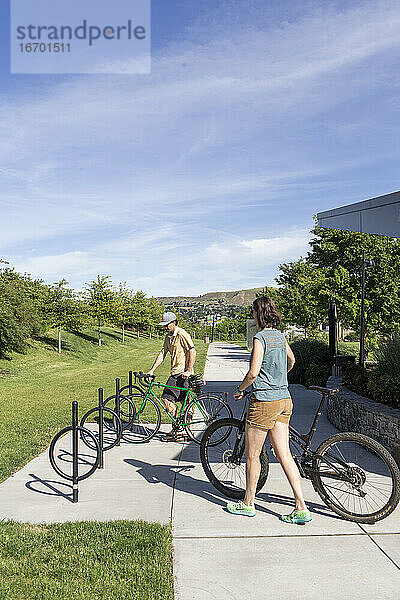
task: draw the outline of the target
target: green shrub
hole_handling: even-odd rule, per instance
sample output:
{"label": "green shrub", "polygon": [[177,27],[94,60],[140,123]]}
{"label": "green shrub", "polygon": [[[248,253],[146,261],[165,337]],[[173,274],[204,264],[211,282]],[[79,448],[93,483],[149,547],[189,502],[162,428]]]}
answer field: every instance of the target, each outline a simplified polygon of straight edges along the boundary
{"label": "green shrub", "polygon": [[368,392],[367,388],[369,379],[367,370],[363,367],[357,364],[351,363],[347,363],[343,368],[343,372],[342,374],[345,385],[351,390],[363,396],[367,396]]}
{"label": "green shrub", "polygon": [[331,375],[331,367],[326,365],[317,365],[313,364],[306,368],[306,381],[305,385],[308,387],[315,385],[325,387],[328,379]]}
{"label": "green shrub", "polygon": [[382,373],[377,369],[370,371],[356,364],[347,364],[343,370],[343,377],[345,385],[351,390],[356,393],[392,407],[400,409],[400,375],[395,376],[384,373]]}
{"label": "green shrub", "polygon": [[380,341],[374,353],[377,363],[377,370],[381,375],[385,374],[396,378],[400,376],[400,333],[397,333]]}
{"label": "green shrub", "polygon": [[319,340],[313,339],[303,339],[294,341],[291,345],[291,348],[295,356],[296,361],[294,367],[288,374],[288,379],[289,383],[299,383],[306,386],[307,380],[307,370],[311,365],[315,366],[319,366],[323,365],[329,367],[330,365],[330,361],[329,348],[327,344]]}
{"label": "green shrub", "polygon": [[368,379],[367,388],[368,396],[381,403],[400,409],[400,376],[395,377],[387,374],[381,374],[377,369],[368,374]]}
{"label": "green shrub", "polygon": [[345,355],[352,355],[358,357],[359,355],[359,342],[342,341],[338,341],[338,354]]}
{"label": "green shrub", "polygon": [[360,338],[360,334],[354,331],[350,331],[346,336],[345,340],[347,341],[345,342],[359,342]]}

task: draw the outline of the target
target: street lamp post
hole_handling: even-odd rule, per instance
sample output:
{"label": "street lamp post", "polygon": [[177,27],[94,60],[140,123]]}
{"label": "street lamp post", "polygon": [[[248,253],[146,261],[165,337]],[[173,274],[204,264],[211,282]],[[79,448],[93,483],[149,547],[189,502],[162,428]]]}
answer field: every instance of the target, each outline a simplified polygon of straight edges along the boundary
{"label": "street lamp post", "polygon": [[361,315],[360,338],[360,353],[359,362],[360,366],[364,366],[365,356],[365,271],[366,267],[374,267],[375,265],[374,260],[365,259],[365,251],[363,251],[362,266],[361,294]]}
{"label": "street lamp post", "polygon": [[335,364],[337,352],[337,312],[335,300],[330,300],[329,305],[328,315],[329,329],[329,350],[331,362],[332,368]]}
{"label": "street lamp post", "polygon": [[212,329],[211,340],[211,344],[214,340],[214,330],[215,320],[215,316],[213,313],[212,318]]}

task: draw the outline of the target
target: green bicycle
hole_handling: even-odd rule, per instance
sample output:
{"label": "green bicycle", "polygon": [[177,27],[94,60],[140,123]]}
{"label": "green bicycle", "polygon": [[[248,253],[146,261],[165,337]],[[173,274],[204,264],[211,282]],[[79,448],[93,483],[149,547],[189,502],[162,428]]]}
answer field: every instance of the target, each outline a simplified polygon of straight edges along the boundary
{"label": "green bicycle", "polygon": [[[124,395],[134,406],[134,415],[130,415],[129,426],[124,429],[122,438],[132,443],[141,443],[150,441],[158,432],[161,426],[161,409],[165,413],[177,430],[186,432],[190,440],[200,444],[203,433],[210,424],[221,418],[232,418],[233,414],[231,408],[219,395],[207,392],[201,392],[202,377],[197,375],[189,377],[189,388],[183,388],[164,384],[155,381],[155,376],[146,375],[141,372],[135,372],[135,381],[139,382],[140,386],[132,385],[123,387]],[[169,413],[154,390],[165,388],[177,389],[186,392],[186,396],[175,416]]]}

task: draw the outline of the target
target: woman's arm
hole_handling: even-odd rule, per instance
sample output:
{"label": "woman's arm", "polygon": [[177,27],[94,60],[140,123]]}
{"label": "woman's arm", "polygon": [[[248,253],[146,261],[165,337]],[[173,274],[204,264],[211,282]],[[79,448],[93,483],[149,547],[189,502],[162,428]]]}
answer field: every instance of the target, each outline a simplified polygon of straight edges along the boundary
{"label": "woman's arm", "polygon": [[287,341],[286,342],[287,362],[287,372],[289,372],[293,367],[295,363],[295,357],[291,348]]}
{"label": "woman's arm", "polygon": [[242,396],[244,390],[252,384],[256,379],[260,371],[262,363],[264,353],[264,349],[262,343],[256,337],[253,341],[253,352],[249,370],[242,382],[238,387],[238,391],[234,393],[234,397],[238,398]]}

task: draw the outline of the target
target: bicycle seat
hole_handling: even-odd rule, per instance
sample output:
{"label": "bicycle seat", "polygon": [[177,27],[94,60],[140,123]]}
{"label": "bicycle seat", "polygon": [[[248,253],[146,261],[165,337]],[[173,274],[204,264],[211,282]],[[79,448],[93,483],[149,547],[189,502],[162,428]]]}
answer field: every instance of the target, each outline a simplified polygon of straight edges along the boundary
{"label": "bicycle seat", "polygon": [[320,392],[322,395],[327,396],[334,395],[338,393],[339,392],[339,388],[334,389],[326,388],[318,386],[310,386],[309,388],[310,390],[314,390]]}

